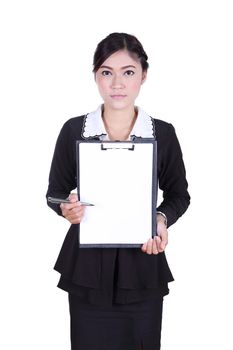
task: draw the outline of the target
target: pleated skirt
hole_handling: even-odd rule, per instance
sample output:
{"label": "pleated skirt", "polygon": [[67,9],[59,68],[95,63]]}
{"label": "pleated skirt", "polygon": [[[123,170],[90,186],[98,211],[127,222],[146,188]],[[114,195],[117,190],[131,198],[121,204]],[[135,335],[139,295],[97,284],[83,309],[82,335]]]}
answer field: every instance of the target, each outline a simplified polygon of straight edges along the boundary
{"label": "pleated skirt", "polygon": [[114,304],[107,306],[93,305],[84,301],[77,295],[69,293],[70,322],[71,340],[71,350],[160,350],[163,297],[157,297],[149,300],[128,304]]}

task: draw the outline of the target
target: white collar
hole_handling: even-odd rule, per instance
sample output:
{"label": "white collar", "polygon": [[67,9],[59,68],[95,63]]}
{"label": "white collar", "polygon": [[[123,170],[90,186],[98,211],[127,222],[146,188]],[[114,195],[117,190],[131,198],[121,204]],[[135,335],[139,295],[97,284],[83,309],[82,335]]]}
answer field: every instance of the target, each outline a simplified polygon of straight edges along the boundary
{"label": "white collar", "polygon": [[[97,109],[97,110],[90,113],[86,115],[84,122],[83,137],[86,138],[91,138],[100,136],[107,135],[107,134],[102,118],[102,104]],[[154,130],[152,118],[144,111],[139,107],[137,107],[138,111],[137,119],[131,132],[129,137],[131,138],[133,136],[145,138],[154,138]]]}

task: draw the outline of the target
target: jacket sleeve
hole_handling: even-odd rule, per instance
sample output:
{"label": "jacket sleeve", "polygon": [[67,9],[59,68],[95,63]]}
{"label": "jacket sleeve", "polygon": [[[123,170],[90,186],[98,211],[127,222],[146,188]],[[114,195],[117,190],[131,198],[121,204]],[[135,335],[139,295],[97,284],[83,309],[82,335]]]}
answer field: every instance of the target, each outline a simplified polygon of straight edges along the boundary
{"label": "jacket sleeve", "polygon": [[190,203],[190,197],[188,191],[187,192],[188,184],[186,178],[186,174],[181,148],[178,140],[176,135],[174,127],[170,124],[166,124],[167,126],[166,131],[163,136],[160,145],[158,142],[158,149],[160,146],[161,150],[157,152],[159,153],[159,161],[160,165],[158,173],[159,187],[163,193],[163,199],[162,203],[158,206],[157,210],[163,212],[167,217],[167,221],[168,227],[175,223],[180,216],[182,216],[187,209]]}
{"label": "jacket sleeve", "polygon": [[[56,143],[51,165],[49,176],[49,182],[48,189],[46,194],[46,198],[51,197],[63,198],[67,198],[72,190],[76,188],[76,171],[75,148],[76,147],[75,138],[72,132],[72,128],[68,120],[63,126],[61,130]],[[52,208],[58,215],[62,215],[61,210],[59,204],[53,204],[47,201],[48,206]]]}

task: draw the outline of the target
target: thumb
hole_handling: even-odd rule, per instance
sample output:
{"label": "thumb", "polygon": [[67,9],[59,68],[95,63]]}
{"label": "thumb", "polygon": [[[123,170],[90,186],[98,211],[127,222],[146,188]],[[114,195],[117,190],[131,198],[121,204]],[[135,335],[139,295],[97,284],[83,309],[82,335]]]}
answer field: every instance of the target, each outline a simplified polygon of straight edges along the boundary
{"label": "thumb", "polygon": [[163,250],[165,249],[168,242],[167,237],[167,235],[163,235],[163,234],[159,237],[161,237],[161,244],[160,245]]}
{"label": "thumb", "polygon": [[75,193],[71,193],[68,198],[70,201],[71,202],[73,203],[78,201],[78,195]]}

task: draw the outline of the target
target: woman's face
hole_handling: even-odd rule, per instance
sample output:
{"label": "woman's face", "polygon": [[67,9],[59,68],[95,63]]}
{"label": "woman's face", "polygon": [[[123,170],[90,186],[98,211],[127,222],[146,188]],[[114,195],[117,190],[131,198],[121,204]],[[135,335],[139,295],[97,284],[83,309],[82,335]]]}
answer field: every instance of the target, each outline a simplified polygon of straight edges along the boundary
{"label": "woman's face", "polygon": [[124,109],[130,107],[134,104],[135,100],[139,93],[141,85],[145,81],[146,77],[146,72],[143,72],[139,60],[132,58],[126,50],[120,50],[113,54],[105,60],[101,66],[97,71],[95,75],[95,79],[100,93],[104,101],[105,105],[112,109]]}

